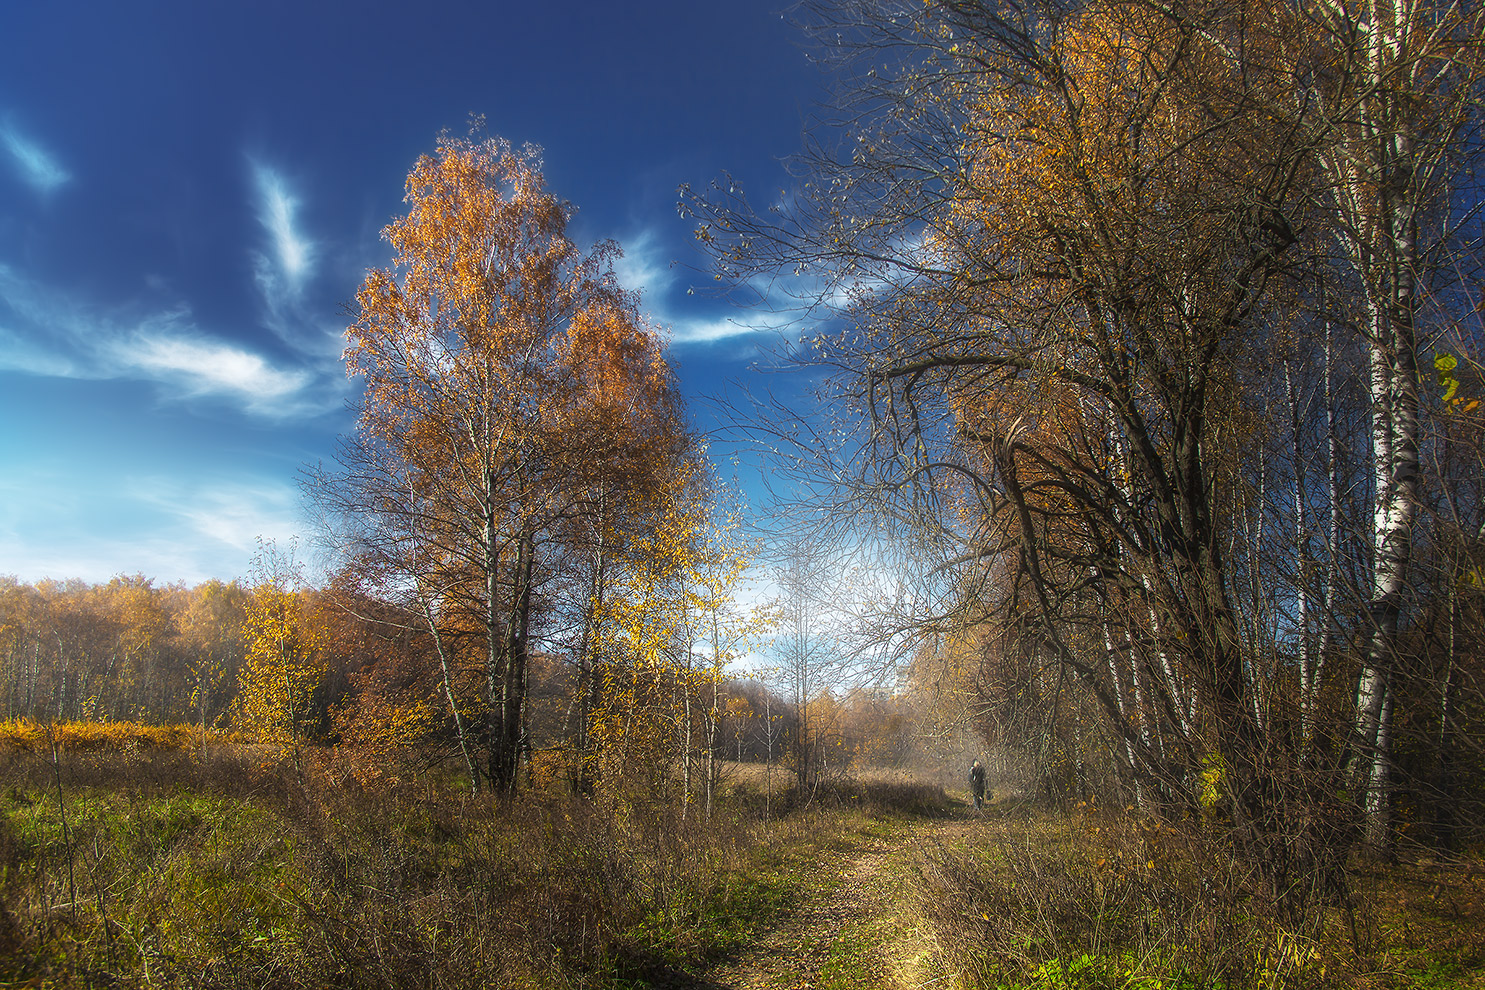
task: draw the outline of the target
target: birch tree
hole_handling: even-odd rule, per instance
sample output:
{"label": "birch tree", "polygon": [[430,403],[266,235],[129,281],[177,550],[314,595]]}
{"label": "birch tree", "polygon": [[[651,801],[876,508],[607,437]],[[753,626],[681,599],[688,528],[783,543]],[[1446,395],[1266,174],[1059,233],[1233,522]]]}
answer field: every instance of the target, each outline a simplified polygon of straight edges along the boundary
{"label": "birch tree", "polygon": [[[486,748],[482,773],[499,793],[514,791],[526,738],[528,663],[542,617],[537,590],[558,565],[557,525],[586,496],[595,465],[607,464],[630,439],[680,431],[615,429],[673,416],[678,405],[656,333],[638,315],[636,298],[619,287],[611,268],[619,250],[609,241],[584,251],[567,235],[572,208],[546,189],[538,150],[491,138],[441,138],[434,154],[420,157],[406,179],[407,212],[383,231],[394,253],[393,266],[370,271],[357,294],[358,319],[347,328],[346,370],[364,386],[357,431],[342,444],[342,472],[312,478],[312,492],[336,524],[340,548],[410,597],[409,610],[426,621],[444,671],[444,699],[465,743],[477,736]],[[479,705],[467,706],[455,695],[469,666],[479,671]],[[477,709],[482,725],[464,727],[463,718]]]}
{"label": "birch tree", "polygon": [[297,767],[301,740],[312,729],[316,713],[315,694],[326,672],[321,652],[322,641],[318,626],[310,613],[300,568],[292,546],[283,551],[270,541],[261,544],[254,562],[254,584],[242,624],[247,653],[238,672],[238,691],[233,703],[233,724],[237,730],[256,734],[260,739],[290,746]]}
{"label": "birch tree", "polygon": [[1309,122],[1321,132],[1320,159],[1341,248],[1361,290],[1362,331],[1369,351],[1374,505],[1370,603],[1371,637],[1356,693],[1357,776],[1363,790],[1368,843],[1379,849],[1388,844],[1387,779],[1390,761],[1389,684],[1399,647],[1399,625],[1405,610],[1420,491],[1419,326],[1426,294],[1449,269],[1438,264],[1452,234],[1464,158],[1480,120],[1482,60],[1478,41],[1485,22],[1477,5],[1436,0],[1319,0],[1298,4],[1298,14],[1329,73],[1314,72],[1303,95]]}

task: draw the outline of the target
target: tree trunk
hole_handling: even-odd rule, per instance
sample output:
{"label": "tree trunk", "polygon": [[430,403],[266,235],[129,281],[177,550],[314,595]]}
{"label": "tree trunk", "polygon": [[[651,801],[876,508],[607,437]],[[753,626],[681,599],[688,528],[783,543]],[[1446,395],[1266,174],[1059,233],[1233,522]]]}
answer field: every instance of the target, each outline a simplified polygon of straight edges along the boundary
{"label": "tree trunk", "polygon": [[[1373,577],[1368,606],[1370,633],[1356,694],[1352,774],[1361,792],[1367,842],[1385,847],[1390,828],[1385,790],[1389,763],[1388,702],[1411,554],[1418,485],[1419,428],[1416,335],[1417,212],[1425,192],[1430,150],[1420,152],[1413,135],[1439,124],[1418,115],[1436,113],[1439,108],[1428,109],[1436,80],[1445,80],[1452,53],[1421,50],[1448,36],[1425,24],[1422,11],[1407,0],[1363,0],[1353,9],[1341,4],[1327,9],[1325,19],[1332,22],[1337,53],[1361,87],[1354,111],[1330,123],[1340,131],[1337,148],[1324,158],[1344,221],[1350,260],[1366,291],[1372,418],[1374,509]],[[1423,57],[1438,57],[1439,66],[1420,67]]]}
{"label": "tree trunk", "polygon": [[517,543],[517,557],[513,574],[512,603],[499,645],[499,692],[496,719],[498,731],[491,739],[492,783],[497,792],[508,796],[516,792],[521,754],[528,656],[531,585],[534,565],[533,536],[528,529],[522,532]]}
{"label": "tree trunk", "polygon": [[468,733],[454,695],[449,661],[443,638],[434,619],[430,603],[420,597],[420,603],[440,664],[442,689],[455,725],[456,737],[465,766],[470,778],[473,793],[478,794],[481,790],[481,777],[472,752]]}
{"label": "tree trunk", "polygon": [[1297,643],[1300,689],[1299,701],[1302,745],[1306,745],[1313,732],[1313,709],[1317,686],[1316,665],[1311,645],[1311,558],[1306,520],[1307,502],[1306,476],[1308,471],[1303,441],[1303,423],[1298,392],[1291,364],[1285,363],[1286,390],[1289,404],[1292,447],[1292,461],[1295,473],[1292,508],[1294,513],[1293,536],[1294,540]]}

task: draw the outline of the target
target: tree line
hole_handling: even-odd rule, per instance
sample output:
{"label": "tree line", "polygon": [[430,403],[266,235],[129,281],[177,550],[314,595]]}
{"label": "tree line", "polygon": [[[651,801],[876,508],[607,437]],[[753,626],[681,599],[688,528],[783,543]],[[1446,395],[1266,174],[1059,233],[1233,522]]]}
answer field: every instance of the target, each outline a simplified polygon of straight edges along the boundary
{"label": "tree line", "polygon": [[[318,588],[285,581],[282,558],[278,577],[161,585],[139,574],[100,582],[0,579],[0,718],[50,722],[131,722],[152,725],[192,724],[250,741],[309,742],[360,749],[367,774],[378,760],[438,763],[457,753],[457,736],[443,696],[441,659],[429,633],[411,628],[393,607],[354,592],[343,575]],[[690,759],[699,778],[707,760],[774,764],[794,775],[802,764],[810,779],[858,765],[901,766],[917,758],[923,703],[905,695],[815,682],[809,688],[809,727],[803,729],[794,685],[785,677],[775,684],[726,671],[717,681],[687,684],[660,670],[660,689],[624,711],[611,716],[662,723],[657,774]],[[551,777],[577,768],[576,690],[587,689],[575,657],[538,650],[531,668],[528,723],[523,732],[523,768]],[[624,759],[614,759],[613,775],[624,776]],[[693,740],[689,758],[683,755],[686,736]]]}

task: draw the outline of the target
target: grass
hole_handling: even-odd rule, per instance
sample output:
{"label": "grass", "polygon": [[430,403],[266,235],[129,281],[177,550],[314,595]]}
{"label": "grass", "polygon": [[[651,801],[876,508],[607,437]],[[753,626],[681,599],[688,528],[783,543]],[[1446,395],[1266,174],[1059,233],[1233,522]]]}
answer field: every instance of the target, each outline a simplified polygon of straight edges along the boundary
{"label": "grass", "polygon": [[68,793],[59,806],[55,792],[12,789],[4,799],[4,862],[0,875],[11,945],[0,973],[14,981],[91,982],[111,973],[136,972],[146,984],[193,967],[204,973],[221,964],[261,971],[280,946],[270,937],[294,928],[297,912],[285,892],[306,886],[297,868],[292,837],[281,833],[272,814],[239,800],[187,793],[144,797],[124,792],[89,789]]}
{"label": "grass", "polygon": [[770,817],[749,773],[736,773],[712,823],[680,822],[672,810],[533,793],[507,805],[476,799],[432,773],[395,786],[365,787],[308,759],[303,772],[255,747],[209,749],[85,749],[0,755],[0,985],[159,987],[537,987],[590,990],[690,985],[773,946],[800,955],[817,990],[919,986],[1025,990],[1171,990],[1485,988],[1485,863],[1477,856],[1447,863],[1423,858],[1355,869],[1348,904],[1332,901],[1305,920],[1284,915],[1222,838],[1201,828],[1086,808],[1064,815],[1003,801],[981,817],[932,788],[890,776],[835,781],[802,796],[779,790]]}
{"label": "grass", "polygon": [[1360,879],[1361,894],[1369,905],[1363,933],[1363,959],[1372,972],[1374,985],[1425,988],[1485,987],[1485,859],[1477,853],[1470,858],[1446,862],[1430,857],[1411,857],[1381,870],[1374,868]]}
{"label": "grass", "polygon": [[213,747],[209,750],[78,747],[33,754],[18,746],[0,757],[0,986],[321,987],[470,986],[600,988],[650,985],[736,956],[818,894],[821,861],[842,862],[855,837],[882,827],[872,816],[902,794],[868,785],[826,789],[806,803],[779,793],[786,815],[760,816],[756,796],[739,784],[711,823],[679,822],[673,811],[580,800],[558,793],[528,794],[511,804],[475,799],[431,774],[397,786],[367,787],[307,754],[301,771],[259,747]]}
{"label": "grass", "polygon": [[1353,867],[1351,888],[1297,916],[1264,887],[1259,873],[1226,843],[1225,836],[1198,823],[1170,824],[1127,813],[1081,809],[1070,815],[1003,806],[926,846],[918,856],[918,909],[928,921],[931,972],[954,976],[949,985],[1027,990],[1161,987],[1170,990],[1324,987],[1388,990],[1419,987],[1485,987],[1485,872],[1480,861]]}

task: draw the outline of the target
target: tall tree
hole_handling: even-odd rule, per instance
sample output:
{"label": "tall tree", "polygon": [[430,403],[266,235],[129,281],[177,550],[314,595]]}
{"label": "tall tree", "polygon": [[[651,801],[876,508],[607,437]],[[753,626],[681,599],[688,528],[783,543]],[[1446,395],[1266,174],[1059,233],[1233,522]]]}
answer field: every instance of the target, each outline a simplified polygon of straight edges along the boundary
{"label": "tall tree", "polygon": [[821,756],[817,705],[833,667],[839,667],[841,641],[829,625],[841,603],[832,600],[833,577],[838,571],[838,564],[822,545],[794,539],[782,546],[772,573],[778,594],[772,610],[776,623],[772,646],[786,695],[793,707],[794,724],[789,742],[797,787],[802,795],[814,784]]}
{"label": "tall tree", "polygon": [[[1219,757],[1237,777],[1235,813],[1249,797],[1257,746],[1250,685],[1225,536],[1232,521],[1233,441],[1242,431],[1242,353],[1260,339],[1266,294],[1297,239],[1296,186],[1306,173],[1298,136],[1251,112],[1269,78],[1233,67],[1226,48],[1261,43],[1225,5],[1171,14],[1139,2],[996,4],[946,1],[903,19],[868,4],[831,6],[826,17],[866,20],[866,86],[880,116],[859,131],[849,156],[825,158],[807,222],[789,246],[851,292],[853,330],[826,344],[826,358],[841,367],[845,401],[868,417],[855,491],[943,555],[949,567],[979,567],[996,583],[997,612],[1041,658],[1084,682],[1144,774],[1179,792],[1192,761]],[[1109,642],[1133,645],[1147,667],[1140,683],[1180,738],[1162,753],[1125,717],[1103,645],[1108,618],[1125,624]],[[757,259],[755,229],[731,215],[703,229],[747,261]],[[883,58],[905,36],[914,48],[898,62]]]}
{"label": "tall tree", "polygon": [[[1479,216],[1468,159],[1480,150],[1481,13],[1477,4],[1404,0],[1169,4],[1157,1],[825,0],[806,6],[812,27],[849,76],[837,144],[813,134],[799,196],[765,217],[751,211],[730,182],[687,200],[723,274],[742,281],[782,266],[811,277],[812,302],[847,328],[817,341],[820,362],[837,371],[836,406],[859,418],[838,461],[825,465],[846,499],[917,543],[930,563],[924,633],[986,625],[984,662],[1045,710],[1048,729],[1064,723],[1073,682],[1133,775],[1167,800],[1220,796],[1243,835],[1283,832],[1286,802],[1347,789],[1374,843],[1386,838],[1390,673],[1417,644],[1402,622],[1419,579],[1409,572],[1423,492],[1418,357],[1426,299],[1447,304],[1462,296],[1455,228]],[[1370,367],[1370,438],[1352,428],[1355,408],[1335,369]],[[1281,885],[1290,850],[1326,843],[1270,843],[1259,859]],[[1295,379],[1281,390],[1272,371],[1289,359]],[[1335,740],[1351,739],[1348,783]],[[1353,504],[1371,496],[1371,527]],[[1324,448],[1324,474],[1303,463]],[[1338,663],[1347,642],[1367,647]]]}
{"label": "tall tree", "polygon": [[444,694],[463,735],[459,670],[472,663],[481,673],[483,724],[468,729],[483,738],[487,756],[482,772],[498,792],[514,791],[524,741],[529,657],[541,617],[537,586],[553,573],[559,526],[594,488],[595,465],[612,465],[619,449],[662,436],[676,448],[674,386],[655,333],[637,316],[636,299],[617,284],[611,267],[619,249],[608,241],[584,252],[567,235],[571,208],[546,189],[537,148],[514,149],[504,140],[443,137],[434,154],[420,157],[406,180],[407,212],[383,231],[395,254],[392,267],[369,272],[357,296],[359,318],[347,329],[346,368],[364,384],[358,431],[342,444],[343,473],[312,480],[323,505],[348,525],[340,530],[345,553],[410,597],[409,610],[426,621],[445,671]]}
{"label": "tall tree", "polygon": [[1302,31],[1300,117],[1318,132],[1320,164],[1340,246],[1360,291],[1361,328],[1370,356],[1373,486],[1373,561],[1369,608],[1371,638],[1356,695],[1356,736],[1368,842],[1379,849],[1388,843],[1389,685],[1400,647],[1399,629],[1406,605],[1416,520],[1421,504],[1420,450],[1423,438],[1419,393],[1419,328],[1429,291],[1446,294],[1458,273],[1448,252],[1463,195],[1472,211],[1476,194],[1459,188],[1467,155],[1477,154],[1485,62],[1479,46],[1485,15],[1479,5],[1446,0],[1306,0],[1295,5]]}
{"label": "tall tree", "polygon": [[243,657],[245,615],[250,600],[249,593],[236,582],[227,583],[211,579],[192,590],[180,621],[182,634],[191,652],[185,667],[191,690],[191,706],[199,720],[204,734],[211,720],[221,711],[224,699],[218,696],[225,685],[234,684]]}

